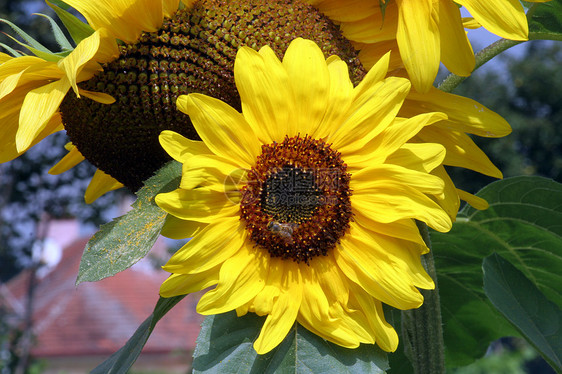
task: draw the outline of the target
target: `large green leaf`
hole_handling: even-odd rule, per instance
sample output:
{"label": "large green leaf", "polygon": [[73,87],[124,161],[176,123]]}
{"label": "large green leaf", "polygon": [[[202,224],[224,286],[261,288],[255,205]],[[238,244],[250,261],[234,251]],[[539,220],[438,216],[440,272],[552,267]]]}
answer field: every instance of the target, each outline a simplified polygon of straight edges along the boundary
{"label": "large green leaf", "polygon": [[383,373],[388,367],[385,353],[374,345],[362,345],[356,349],[347,349],[325,341],[296,323],[283,342],[271,352],[265,355],[257,355],[253,348],[253,342],[258,336],[265,317],[259,317],[251,313],[239,318],[234,311],[224,314],[207,317],[203,323],[194,354],[193,373],[287,373],[332,373],[336,374],[347,373],[353,374],[360,373]]}
{"label": "large green leaf", "polygon": [[101,364],[92,370],[91,374],[123,374],[127,373],[138,357],[152,332],[157,322],[174,306],[186,296],[177,296],[172,298],[160,298],[155,307],[153,312],[139,327],[125,345]]}
{"label": "large green leaf", "polygon": [[484,279],[484,291],[493,304],[542,355],[558,373],[562,373],[562,310],[544,296],[536,286],[511,264],[496,253],[485,259],[483,263]]}
{"label": "large green leaf", "polygon": [[517,331],[497,312],[484,293],[481,266],[483,259],[494,252],[501,254],[518,268],[550,299],[562,306],[562,185],[551,180],[538,177],[518,177],[492,183],[477,194],[490,202],[490,209],[479,211],[468,206],[460,212],[457,221],[449,233],[432,233],[432,245],[437,269],[443,316],[446,360],[448,366],[464,366],[484,354],[489,342],[506,335],[518,335]]}
{"label": "large green leaf", "polygon": [[152,247],[159,235],[165,220],[166,213],[155,204],[154,197],[159,193],[171,191],[179,185],[181,166],[177,161],[172,161],[158,171],[156,175],[146,181],[144,185],[137,194],[138,198],[133,205],[133,209],[125,215],[118,218],[107,224],[102,225],[100,229],[88,242],[81,260],[78,277],[76,284],[86,281],[97,281],[113,275],[130,267],[144,257]]}
{"label": "large green leaf", "polygon": [[529,39],[562,40],[562,0],[553,0],[543,3],[530,3],[530,9],[528,13],[529,31]]}

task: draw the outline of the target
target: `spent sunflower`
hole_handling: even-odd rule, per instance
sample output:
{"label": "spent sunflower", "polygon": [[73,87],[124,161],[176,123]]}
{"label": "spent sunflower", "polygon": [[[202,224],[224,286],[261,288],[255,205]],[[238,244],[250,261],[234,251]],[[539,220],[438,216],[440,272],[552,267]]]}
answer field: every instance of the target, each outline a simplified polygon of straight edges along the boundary
{"label": "spent sunflower", "polygon": [[198,312],[207,315],[235,310],[239,316],[251,312],[267,317],[254,346],[259,354],[267,353],[282,341],[295,321],[327,340],[351,349],[362,343],[378,344],[385,351],[394,351],[398,343],[397,333],[384,319],[382,303],[401,309],[418,308],[424,300],[417,288],[432,289],[434,284],[421,265],[420,255],[428,251],[414,220],[419,220],[442,232],[450,230],[451,218],[431,197],[443,194],[444,181],[429,173],[442,163],[445,151],[443,146],[435,143],[407,143],[424,127],[446,118],[443,113],[433,112],[407,118],[396,116],[410,89],[410,81],[400,77],[386,77],[390,56],[386,55],[368,72],[360,84],[353,86],[346,63],[336,56],[325,58],[320,48],[312,41],[298,38],[291,43],[281,62],[272,49],[266,46],[257,51],[247,47],[239,48],[234,67],[235,82],[241,98],[242,113],[222,101],[197,93],[178,97],[177,107],[189,116],[202,141],[192,141],[172,131],[161,132],[160,143],[172,157],[183,164],[181,184],[177,190],[157,195],[155,202],[169,214],[163,233],[174,238],[194,237],[173,256],[163,268],[173,274],[162,284],[160,294],[166,298],[216,286],[203,295],[197,306]]}
{"label": "spent sunflower", "polygon": [[[357,7],[329,9],[329,2],[317,2],[311,5],[299,0],[203,0],[180,3],[172,1],[125,0],[115,3],[108,0],[94,3],[81,0],[66,1],[85,16],[91,34],[64,56],[55,56],[56,61],[47,61],[41,57],[20,56],[0,65],[1,86],[17,87],[0,100],[0,109],[9,120],[9,130],[0,140],[7,150],[0,161],[12,159],[45,136],[64,127],[72,142],[69,146],[72,150],[51,172],[62,172],[85,158],[100,169],[92,182],[89,200],[123,184],[135,191],[169,158],[159,145],[157,138],[160,131],[169,129],[195,140],[199,139],[188,118],[176,109],[175,102],[179,95],[197,91],[222,100],[240,110],[240,97],[234,84],[233,69],[236,52],[243,44],[257,49],[269,44],[281,59],[290,41],[299,36],[313,40],[321,47],[325,56],[336,55],[348,63],[352,83],[357,84],[370,66],[390,49],[377,42],[379,54],[373,54],[368,45],[354,43],[345,38],[347,17],[358,18],[350,9],[362,9],[363,1],[354,1]],[[449,117],[423,129],[411,142],[426,141],[442,143],[448,151],[443,164],[463,167],[500,178],[501,173],[466,133],[492,137],[506,136],[510,131],[509,125],[500,116],[474,101],[432,89],[424,96],[411,91],[401,110],[403,117],[434,111],[445,112]],[[486,203],[456,188],[441,166],[435,170],[446,182],[445,195],[435,198],[454,218],[458,209],[460,196],[479,208]],[[34,103],[41,111],[40,119],[27,120],[29,111],[21,110],[24,102]],[[402,63],[398,53],[391,53],[390,66]],[[50,117],[46,125],[41,120]],[[30,72],[41,71],[39,76]]]}
{"label": "spent sunflower", "polygon": [[[307,0],[340,25],[344,36],[353,41],[362,52],[364,61],[374,61],[389,50],[399,51],[391,62],[391,70],[404,66],[416,91],[425,93],[430,89],[437,74],[440,61],[452,72],[461,76],[469,76],[475,65],[474,53],[465,32],[464,26],[472,28],[482,26],[492,33],[504,38],[514,40],[528,40],[528,26],[524,8],[519,0],[376,0]],[[474,18],[462,19],[459,6],[464,6]],[[550,0],[532,0],[529,2],[545,2]]]}

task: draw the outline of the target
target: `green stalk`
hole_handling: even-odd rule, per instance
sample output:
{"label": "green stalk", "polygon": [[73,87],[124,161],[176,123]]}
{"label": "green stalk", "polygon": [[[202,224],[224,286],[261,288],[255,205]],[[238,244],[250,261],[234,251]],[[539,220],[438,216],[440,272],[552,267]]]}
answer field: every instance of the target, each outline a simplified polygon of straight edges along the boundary
{"label": "green stalk", "polygon": [[[435,290],[420,290],[425,299],[423,305],[417,309],[402,311],[402,331],[405,347],[405,353],[409,358],[416,374],[441,374],[445,373],[444,353],[444,345],[441,312],[436,273],[432,251],[421,257],[422,263],[424,267],[435,283]],[[421,234],[427,246],[431,248],[431,244],[427,225],[421,222],[417,222]]]}
{"label": "green stalk", "polygon": [[[502,52],[518,44],[522,43],[522,41],[516,41],[505,39],[500,39],[483,49],[475,55],[475,70]],[[451,74],[441,82],[438,86],[439,89],[445,92],[451,92],[461,83],[469,77],[464,77],[453,74]]]}

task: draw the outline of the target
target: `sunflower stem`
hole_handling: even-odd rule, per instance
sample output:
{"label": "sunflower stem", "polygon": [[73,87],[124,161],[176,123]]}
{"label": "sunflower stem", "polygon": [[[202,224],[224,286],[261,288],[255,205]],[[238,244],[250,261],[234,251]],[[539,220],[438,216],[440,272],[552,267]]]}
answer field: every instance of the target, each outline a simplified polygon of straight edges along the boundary
{"label": "sunflower stem", "polygon": [[[445,373],[444,352],[444,345],[440,304],[435,266],[432,252],[421,256],[422,264],[435,283],[435,290],[420,290],[425,299],[423,305],[418,309],[402,311],[402,329],[405,346],[405,353],[409,358],[416,374],[424,374],[428,373],[437,374]],[[427,246],[431,248],[431,244],[427,225],[421,222],[417,222],[418,227],[423,238]]]}
{"label": "sunflower stem", "polygon": [[[522,43],[522,41],[516,41],[505,39],[500,39],[483,49],[475,55],[475,70],[502,52],[518,44]],[[453,74],[451,74],[438,85],[439,89],[445,92],[451,92],[468,77],[464,77]]]}

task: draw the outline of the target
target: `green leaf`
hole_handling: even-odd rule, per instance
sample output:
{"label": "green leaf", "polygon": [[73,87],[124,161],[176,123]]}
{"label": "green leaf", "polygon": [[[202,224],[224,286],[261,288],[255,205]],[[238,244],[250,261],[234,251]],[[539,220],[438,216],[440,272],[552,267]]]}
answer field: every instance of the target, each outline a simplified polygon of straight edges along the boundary
{"label": "green leaf", "polygon": [[518,335],[517,331],[497,312],[484,293],[481,264],[484,258],[495,252],[505,257],[523,272],[550,299],[562,305],[562,223],[562,185],[551,180],[538,177],[516,177],[492,183],[477,194],[490,202],[490,209],[481,212],[467,205],[459,214],[457,221],[449,233],[431,232],[432,244],[437,271],[441,300],[447,365],[452,367],[467,365],[484,354],[490,342],[506,335]]}
{"label": "green leaf", "polygon": [[74,48],[73,47],[67,39],[63,32],[57,24],[52,18],[47,15],[39,13],[34,13],[34,15],[37,15],[45,18],[49,21],[56,40],[60,47],[63,51],[70,51]]}
{"label": "green leaf", "polygon": [[31,51],[34,55],[43,59],[47,61],[55,62],[59,61],[62,57],[65,57],[60,53],[56,54],[50,51],[46,52],[43,51],[35,48],[18,40],[14,37],[10,35],[6,34],[10,39]]}
{"label": "green leaf", "polygon": [[0,46],[8,51],[12,56],[17,57],[21,57],[25,55],[19,52],[7,45],[3,43],[0,43]]}
{"label": "green leaf", "polygon": [[137,193],[138,198],[133,205],[133,210],[107,224],[102,225],[100,229],[88,242],[81,260],[78,277],[76,283],[77,285],[85,281],[97,281],[115,274],[128,268],[143,258],[152,247],[159,235],[165,220],[166,213],[155,204],[154,197],[159,193],[168,192],[176,188],[179,184],[181,172],[181,164],[172,160],[161,169],[152,177],[146,181],[144,186]]}
{"label": "green leaf", "polygon": [[93,28],[89,25],[83,22],[75,16],[64,9],[60,7],[62,2],[58,1],[45,2],[53,9],[64,24],[75,43],[78,44],[84,39],[94,33]]}
{"label": "green leaf", "polygon": [[544,3],[535,3],[531,5],[527,14],[529,26],[529,39],[562,40],[562,0],[554,0]]}
{"label": "green leaf", "polygon": [[[8,25],[26,42],[30,45],[29,46],[44,53],[51,54],[53,53],[45,47],[24,31],[16,25],[9,21],[4,19],[0,19],[0,22],[6,23]],[[28,46],[18,41],[18,43],[27,47]],[[15,38],[11,37],[13,39],[17,41]]]}
{"label": "green leaf", "polygon": [[388,367],[385,353],[374,345],[362,345],[356,349],[347,349],[325,341],[296,323],[280,345],[266,355],[257,355],[253,348],[253,341],[258,337],[265,318],[249,313],[242,317],[237,317],[235,311],[223,314],[207,317],[203,323],[194,354],[193,369],[194,373],[314,373],[383,373]]}
{"label": "green leaf", "polygon": [[127,373],[138,357],[152,332],[157,322],[174,306],[186,296],[177,296],[170,298],[160,298],[155,307],[153,312],[139,327],[125,345],[101,364],[91,371],[91,374],[123,374]]}
{"label": "green leaf", "polygon": [[495,253],[485,259],[483,263],[484,281],[484,290],[494,306],[512,323],[558,373],[562,373],[562,310],[556,305],[547,299],[535,285],[510,263],[496,253]]}

